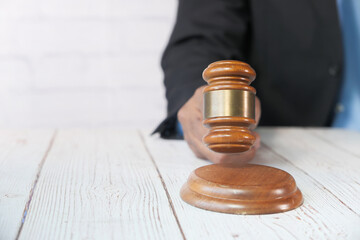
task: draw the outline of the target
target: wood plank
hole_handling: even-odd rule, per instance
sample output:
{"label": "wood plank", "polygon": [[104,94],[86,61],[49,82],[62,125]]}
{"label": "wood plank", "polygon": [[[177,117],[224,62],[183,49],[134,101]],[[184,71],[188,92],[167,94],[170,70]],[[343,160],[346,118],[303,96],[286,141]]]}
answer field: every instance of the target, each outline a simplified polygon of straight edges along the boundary
{"label": "wood plank", "polygon": [[340,129],[332,129],[330,132],[328,129],[324,128],[311,128],[306,130],[311,133],[323,140],[333,144],[334,147],[337,147],[349,152],[360,158],[360,132]]}
{"label": "wood plank", "polygon": [[[181,226],[187,239],[353,239],[360,236],[358,228],[360,221],[359,216],[339,202],[338,198],[325,189],[330,182],[319,182],[305,172],[294,166],[292,162],[277,154],[273,149],[262,146],[253,162],[276,167],[287,171],[293,175],[303,193],[305,200],[304,205],[293,211],[277,214],[254,216],[241,216],[216,213],[195,208],[182,201],[179,195],[180,188],[185,182],[191,171],[198,167],[208,164],[209,162],[197,159],[193,154],[184,141],[172,140],[163,140],[156,137],[150,137],[146,131],[144,134],[147,144],[163,178],[168,190]],[[283,140],[294,137],[292,134],[288,134]],[[299,154],[299,150],[291,148],[294,154]]]}
{"label": "wood plank", "polygon": [[102,130],[63,130],[59,132],[42,170],[21,234],[19,239],[111,239],[168,239],[169,235],[173,239],[183,239],[157,171],[147,153],[139,134],[135,131],[123,131],[112,129],[104,129]]}
{"label": "wood plank", "polygon": [[15,239],[21,226],[25,208],[31,197],[32,191],[46,153],[54,133],[54,131],[50,130],[1,130],[0,133],[0,239]]}
{"label": "wood plank", "polygon": [[[259,131],[263,142],[271,148],[277,153],[290,160],[293,165],[307,173],[311,177],[325,186],[328,191],[338,198],[338,202],[346,206],[360,216],[360,177],[359,173],[360,165],[360,158],[337,146],[321,139],[316,136],[311,132],[304,129],[285,128],[268,129],[264,128]],[[360,146],[360,142],[357,142],[358,146]]]}

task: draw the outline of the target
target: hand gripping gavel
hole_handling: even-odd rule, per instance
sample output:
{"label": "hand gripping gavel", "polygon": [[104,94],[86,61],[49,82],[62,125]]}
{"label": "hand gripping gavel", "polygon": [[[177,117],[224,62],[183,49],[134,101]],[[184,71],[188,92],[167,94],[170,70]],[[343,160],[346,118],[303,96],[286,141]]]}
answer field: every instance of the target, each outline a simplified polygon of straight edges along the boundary
{"label": "hand gripping gavel", "polygon": [[[303,201],[302,195],[293,177],[283,170],[267,166],[252,164],[243,165],[227,164],[213,164],[201,167],[192,172],[181,190],[181,198],[189,204],[203,209],[225,213],[240,214],[263,214],[283,212],[299,207]],[[256,137],[251,131],[255,126],[255,98],[256,90],[249,85],[255,79],[256,73],[248,64],[238,61],[219,61],[209,65],[203,72],[203,78],[210,84],[204,88],[204,125],[210,128],[209,133],[203,138],[203,142],[213,151],[226,154],[237,153],[248,151],[254,145]]]}

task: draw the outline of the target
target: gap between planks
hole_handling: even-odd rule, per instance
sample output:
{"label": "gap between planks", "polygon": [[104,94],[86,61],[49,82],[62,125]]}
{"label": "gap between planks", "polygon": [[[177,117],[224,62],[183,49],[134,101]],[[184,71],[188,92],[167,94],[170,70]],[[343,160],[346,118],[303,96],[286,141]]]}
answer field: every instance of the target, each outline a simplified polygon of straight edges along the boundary
{"label": "gap between planks", "polygon": [[[328,140],[318,133],[314,131],[311,132],[316,138],[317,138],[330,145],[335,147],[336,148],[340,149],[345,152],[357,158],[360,158],[360,156],[350,151],[339,145],[335,145],[333,142]],[[311,131],[311,129],[309,130]]]}
{"label": "gap between planks", "polygon": [[360,217],[360,215],[356,212],[350,207],[346,204],[333,193],[327,188],[317,180],[310,175],[305,171],[299,167],[293,164],[293,163],[283,156],[267,145],[266,143],[262,142],[261,143],[262,147],[266,148],[267,149],[276,155],[280,158],[287,162],[295,168],[302,172],[307,176],[310,178],[320,186],[322,186],[322,188],[333,196],[343,205],[356,215]]}
{"label": "gap between planks", "polygon": [[153,157],[146,144],[143,134],[139,131],[138,132],[138,133],[140,137],[146,151],[154,166],[155,167],[161,181],[163,187],[165,191],[167,198],[176,221],[182,236],[184,240],[186,240],[186,238],[175,210],[174,206],[167,188],[164,180],[156,163]]}
{"label": "gap between planks", "polygon": [[27,202],[25,205],[21,221],[20,226],[15,239],[19,239],[22,229],[26,219],[27,212],[31,203],[32,198],[38,181],[44,164],[50,151],[52,147],[57,134],[57,130],[55,130],[49,142],[49,144],[39,165],[37,173],[31,189],[29,193],[29,197]]}

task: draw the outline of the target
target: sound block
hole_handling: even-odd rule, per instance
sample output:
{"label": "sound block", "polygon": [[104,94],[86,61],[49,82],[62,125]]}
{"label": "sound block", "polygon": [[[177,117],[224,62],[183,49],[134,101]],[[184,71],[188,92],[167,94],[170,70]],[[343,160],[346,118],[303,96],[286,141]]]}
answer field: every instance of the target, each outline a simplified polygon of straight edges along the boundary
{"label": "sound block", "polygon": [[187,181],[181,189],[181,198],[190,205],[207,210],[218,212],[234,214],[268,214],[288,211],[297,208],[302,204],[303,200],[302,194],[296,185],[294,178],[288,173],[282,170],[275,168],[266,166],[251,164],[243,166],[239,166],[220,164],[214,164],[201,167],[192,172]]}

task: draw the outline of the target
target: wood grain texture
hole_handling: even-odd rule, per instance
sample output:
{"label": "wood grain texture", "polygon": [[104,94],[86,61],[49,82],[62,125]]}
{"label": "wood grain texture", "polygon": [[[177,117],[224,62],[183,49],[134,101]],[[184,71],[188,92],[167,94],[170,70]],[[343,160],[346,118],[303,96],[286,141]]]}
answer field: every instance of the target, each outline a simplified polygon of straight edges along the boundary
{"label": "wood grain texture", "polygon": [[[312,178],[320,183],[324,184],[325,190],[338,198],[338,203],[343,205],[355,213],[360,217],[360,176],[359,172],[360,166],[360,158],[342,148],[337,144],[330,143],[318,137],[310,131],[303,129],[280,128],[274,129],[268,129],[264,128],[260,130],[260,134],[264,143],[271,148],[278,154],[285,158],[290,160],[294,166],[308,174]],[[286,137],[290,135],[295,136],[292,138]],[[344,130],[344,135],[347,135]],[[360,141],[357,145],[360,146]]]}
{"label": "wood grain texture", "polygon": [[[300,134],[295,130],[283,131],[279,137],[278,130],[261,129],[260,133],[264,135],[264,145],[259,149],[253,163],[261,164],[280,168],[290,173],[295,179],[304,196],[304,204],[296,210],[278,214],[255,216],[241,216],[216,213],[195,208],[182,201],[179,195],[179,191],[189,174],[196,168],[208,164],[209,162],[197,159],[184,141],[168,141],[152,137],[146,137],[146,142],[162,176],[168,190],[181,226],[187,239],[358,239],[360,235],[359,227],[360,219],[356,211],[358,198],[354,195],[359,189],[352,179],[357,177],[355,171],[348,171],[348,182],[338,182],[337,176],[331,174],[327,177],[323,177],[324,173],[328,173],[330,168],[337,172],[338,167],[344,169],[334,161],[329,161],[328,157],[318,152],[329,151],[336,156],[349,156],[345,151],[326,144],[316,145],[317,141],[312,143],[311,134]],[[331,192],[333,184],[345,185],[345,192]],[[354,158],[346,160],[349,168],[356,168],[359,160]],[[312,161],[305,161],[306,169],[298,167],[300,161],[304,160],[304,154]],[[303,147],[298,148],[296,142],[307,143],[306,146],[310,151]],[[352,195],[346,189],[350,183],[354,189]],[[286,158],[278,152],[287,152]],[[345,201],[350,205],[345,205],[341,201]],[[144,133],[145,137],[149,133]],[[314,151],[313,148],[319,149]]]}
{"label": "wood grain texture", "polygon": [[349,153],[351,153],[356,156],[360,158],[360,145],[359,147],[360,139],[360,132],[340,129],[332,129],[330,132],[328,129],[324,128],[307,128],[307,132],[313,134],[317,137],[330,144],[336,147],[340,148]]}
{"label": "wood grain texture", "polygon": [[303,202],[303,198],[301,192],[297,187],[295,180],[290,174],[282,170],[272,167],[254,164],[248,164],[243,166],[239,166],[232,164],[213,164],[198,168],[191,173],[187,181],[183,186],[180,193],[181,198],[186,202],[194,206],[207,210],[218,212],[233,214],[253,215],[279,213],[291,210],[300,206]]}
{"label": "wood grain texture", "polygon": [[50,130],[0,130],[0,239],[15,239],[21,226],[25,209],[30,201],[32,192],[45,155],[51,141],[54,131]]}
{"label": "wood grain texture", "polygon": [[[360,142],[358,135],[350,132],[328,131],[321,129],[259,128],[263,143],[253,163],[277,167],[290,173],[295,179],[304,196],[305,203],[299,208],[286,213],[258,216],[238,216],[211,212],[195,208],[185,203],[180,199],[179,192],[190,173],[196,168],[207,164],[209,162],[196,159],[184,141],[171,141],[149,136],[148,132],[143,133],[149,153],[145,150],[144,143],[136,132],[110,129],[96,130],[69,130],[59,131],[51,148],[50,148],[53,131],[42,130],[32,131],[0,131],[0,239],[11,239],[15,238],[21,224],[26,203],[30,203],[27,216],[21,230],[20,239],[77,239],[81,238],[102,239],[204,239],[360,239],[359,193],[360,189],[358,172],[360,161],[357,153]],[[31,189],[35,189],[30,202],[28,196],[32,194]]]}
{"label": "wood grain texture", "polygon": [[105,130],[69,130],[59,131],[53,146],[43,167],[28,213],[27,217],[20,235],[20,239],[170,239],[183,239],[179,228],[157,171],[146,150],[138,133],[134,131],[120,131],[112,129]]}

